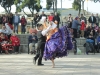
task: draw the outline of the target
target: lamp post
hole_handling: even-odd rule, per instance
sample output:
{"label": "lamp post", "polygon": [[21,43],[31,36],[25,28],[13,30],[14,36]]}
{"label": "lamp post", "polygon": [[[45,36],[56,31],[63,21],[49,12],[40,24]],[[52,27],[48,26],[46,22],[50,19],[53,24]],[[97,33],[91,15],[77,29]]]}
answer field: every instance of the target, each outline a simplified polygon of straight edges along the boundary
{"label": "lamp post", "polygon": [[62,15],[62,0],[61,1],[61,23],[63,26]]}

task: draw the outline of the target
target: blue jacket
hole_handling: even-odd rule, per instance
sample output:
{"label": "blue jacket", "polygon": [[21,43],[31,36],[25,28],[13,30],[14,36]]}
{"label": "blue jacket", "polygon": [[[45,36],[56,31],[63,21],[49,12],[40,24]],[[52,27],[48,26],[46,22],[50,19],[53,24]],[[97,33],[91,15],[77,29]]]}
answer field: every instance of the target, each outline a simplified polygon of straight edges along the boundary
{"label": "blue jacket", "polygon": [[100,36],[98,36],[97,41],[98,44],[100,41]]}
{"label": "blue jacket", "polygon": [[[13,16],[13,23],[15,23],[15,16]],[[20,17],[18,15],[18,23],[20,23]]]}
{"label": "blue jacket", "polygon": [[[38,39],[37,40],[37,36],[33,35],[35,36],[30,35],[28,38],[28,42],[29,44],[32,43],[37,43]],[[35,38],[35,40],[32,39]]]}
{"label": "blue jacket", "polygon": [[78,26],[81,24],[77,21],[79,20],[73,20],[72,25],[73,30],[74,29],[78,29]]}
{"label": "blue jacket", "polygon": [[94,43],[94,40],[90,39],[86,39],[86,42],[93,43]]}

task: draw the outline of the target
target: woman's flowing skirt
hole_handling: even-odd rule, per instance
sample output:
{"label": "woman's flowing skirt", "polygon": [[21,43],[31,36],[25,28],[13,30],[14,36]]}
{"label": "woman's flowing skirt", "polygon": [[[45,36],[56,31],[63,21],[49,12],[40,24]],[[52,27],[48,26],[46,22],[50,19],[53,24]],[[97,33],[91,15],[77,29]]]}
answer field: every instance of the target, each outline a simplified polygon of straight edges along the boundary
{"label": "woman's flowing skirt", "polygon": [[65,56],[67,56],[67,50],[71,50],[73,46],[72,43],[72,41],[69,30],[68,31],[67,26],[65,26],[61,27],[58,31],[59,32],[54,33],[51,37],[46,43],[45,45],[44,56],[43,56],[45,60],[48,60],[54,58],[54,59],[57,58]]}

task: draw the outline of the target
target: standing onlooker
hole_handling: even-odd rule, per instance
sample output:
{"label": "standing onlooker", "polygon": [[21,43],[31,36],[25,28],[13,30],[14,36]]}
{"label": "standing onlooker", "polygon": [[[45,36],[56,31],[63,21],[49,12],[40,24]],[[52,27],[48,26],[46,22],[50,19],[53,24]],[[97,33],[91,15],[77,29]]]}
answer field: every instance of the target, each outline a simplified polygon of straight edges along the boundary
{"label": "standing onlooker", "polygon": [[86,16],[85,18],[83,14],[82,13],[80,18],[81,22],[83,19],[86,25],[87,23],[87,21]]}
{"label": "standing onlooker", "polygon": [[92,27],[94,27],[94,25],[96,22],[96,18],[92,12],[92,14],[89,18],[88,20],[90,24],[91,22]]}
{"label": "standing onlooker", "polygon": [[49,22],[53,21],[54,16],[52,12],[49,17],[48,15],[48,20]]}
{"label": "standing onlooker", "polygon": [[44,13],[44,11],[42,11],[42,13],[39,17],[38,21],[39,21],[43,18],[41,17],[47,17]]}
{"label": "standing onlooker", "polygon": [[58,14],[57,13],[56,11],[54,17],[53,21],[56,22],[57,22],[57,28],[59,28],[60,18]]}
{"label": "standing onlooker", "polygon": [[38,13],[37,12],[34,16],[34,22],[35,28],[37,23],[38,23],[39,17]]}
{"label": "standing onlooker", "polygon": [[68,21],[68,27],[71,28],[72,26],[72,24],[73,18],[71,14],[69,14]]}
{"label": "standing onlooker", "polygon": [[25,28],[25,27],[27,23],[26,18],[25,20],[25,16],[22,16],[21,21],[20,19],[21,25],[21,34],[25,34],[26,29]]}
{"label": "standing onlooker", "polygon": [[14,14],[10,13],[8,19],[9,24],[13,25],[13,15]]}
{"label": "standing onlooker", "polygon": [[18,14],[16,13],[18,12],[15,12],[15,16],[13,17],[14,29],[14,34],[16,32],[18,35],[18,27],[20,22],[20,18]]}
{"label": "standing onlooker", "polygon": [[95,17],[96,17],[96,25],[99,26],[100,19],[98,15],[97,13]]}
{"label": "standing onlooker", "polygon": [[14,47],[14,49],[15,53],[19,53],[20,40],[19,39],[14,32],[13,34],[10,38],[11,42]]}
{"label": "standing onlooker", "polygon": [[8,20],[7,15],[3,15],[2,18],[2,23],[4,24],[8,22]]}
{"label": "standing onlooker", "polygon": [[77,29],[78,31],[78,26],[81,25],[79,21],[80,21],[79,17],[77,17],[73,20],[72,24],[73,34],[76,39],[77,37],[77,31],[78,33]]}

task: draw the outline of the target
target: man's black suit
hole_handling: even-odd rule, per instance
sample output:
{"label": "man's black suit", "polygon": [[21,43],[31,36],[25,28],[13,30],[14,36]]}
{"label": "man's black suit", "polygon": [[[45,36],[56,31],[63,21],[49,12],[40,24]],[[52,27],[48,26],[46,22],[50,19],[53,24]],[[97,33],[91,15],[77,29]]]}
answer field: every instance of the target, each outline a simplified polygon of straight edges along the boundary
{"label": "man's black suit", "polygon": [[46,39],[46,37],[42,35],[41,31],[38,31],[37,34],[38,42],[37,53],[35,57],[34,58],[35,63],[38,58],[38,65],[41,65],[42,63],[42,59],[44,50]]}
{"label": "man's black suit", "polygon": [[[96,23],[96,18],[97,17],[93,16],[90,16],[88,20],[90,24],[91,23]],[[92,18],[92,17],[93,17],[93,21]]]}

